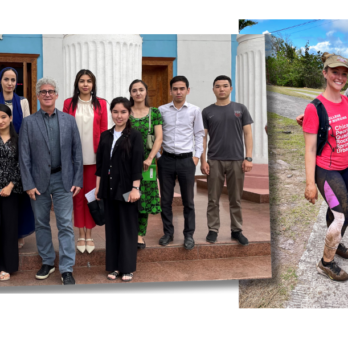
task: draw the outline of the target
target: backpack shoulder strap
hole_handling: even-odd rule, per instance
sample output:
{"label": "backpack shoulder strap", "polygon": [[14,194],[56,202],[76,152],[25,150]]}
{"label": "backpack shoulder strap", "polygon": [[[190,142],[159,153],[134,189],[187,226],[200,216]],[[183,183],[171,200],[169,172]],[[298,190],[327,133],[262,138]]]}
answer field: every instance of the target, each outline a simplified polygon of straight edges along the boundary
{"label": "backpack shoulder strap", "polygon": [[330,128],[328,115],[324,105],[322,103],[319,99],[316,98],[311,102],[316,108],[319,121],[318,135],[317,138],[317,155],[319,155],[320,156],[325,145],[328,141],[328,132],[329,128]]}

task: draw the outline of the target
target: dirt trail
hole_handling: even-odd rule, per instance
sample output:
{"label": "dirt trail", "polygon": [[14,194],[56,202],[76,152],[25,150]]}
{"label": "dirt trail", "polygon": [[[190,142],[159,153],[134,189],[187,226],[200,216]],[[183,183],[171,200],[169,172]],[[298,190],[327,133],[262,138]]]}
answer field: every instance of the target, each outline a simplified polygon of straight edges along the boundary
{"label": "dirt trail", "polygon": [[[296,272],[298,278],[298,282],[294,290],[292,291],[290,300],[286,303],[286,307],[291,308],[348,308],[348,282],[342,283],[332,281],[317,272],[316,265],[322,256],[324,246],[325,236],[327,231],[326,222],[326,214],[327,206],[325,202],[322,202],[321,208],[308,242],[307,247],[300,260],[298,268]],[[348,271],[348,261],[335,255],[335,260],[342,269]],[[342,241],[347,246],[348,239],[346,234]]]}

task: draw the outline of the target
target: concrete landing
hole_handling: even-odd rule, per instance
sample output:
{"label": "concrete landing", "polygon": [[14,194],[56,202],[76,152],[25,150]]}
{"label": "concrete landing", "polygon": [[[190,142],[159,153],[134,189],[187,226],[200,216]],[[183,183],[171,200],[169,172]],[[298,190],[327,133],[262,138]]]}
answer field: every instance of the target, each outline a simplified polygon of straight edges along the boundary
{"label": "concrete landing", "polygon": [[[206,220],[207,197],[206,190],[195,188],[196,231],[194,237],[196,244],[194,250],[188,251],[183,248],[184,237],[182,233],[184,222],[182,206],[173,206],[173,219],[175,230],[174,241],[165,247],[158,245],[158,241],[163,234],[161,215],[150,215],[147,235],[145,239],[147,247],[143,250],[138,251],[137,277],[137,281],[180,281],[184,278],[188,280],[239,279],[271,278],[270,216],[269,216],[269,204],[258,204],[246,201],[242,201],[244,225],[244,234],[249,240],[249,246],[242,246],[234,240],[231,240],[230,229],[229,204],[227,196],[223,194],[220,203],[220,216],[221,226],[217,244],[211,244],[205,241],[208,230]],[[95,274],[92,278],[102,275],[100,279],[105,279],[105,228],[99,226],[94,229],[92,234],[96,247],[95,251],[90,254],[77,252],[76,263],[74,270],[75,278],[78,283],[94,283],[83,278],[79,279],[79,274],[84,274],[83,268],[89,274],[95,269]],[[27,285],[38,285],[34,277],[35,273],[41,267],[41,259],[37,252],[35,234],[25,238],[25,245],[20,251],[20,271],[12,275],[10,282],[1,282],[0,286],[7,286],[12,283],[18,285],[26,285],[20,279],[33,278],[34,284],[30,281]],[[164,266],[168,268],[170,264],[177,268],[178,276],[176,280],[172,276],[157,278],[169,273],[162,270],[158,276],[151,271],[151,276],[138,276],[147,267],[152,267],[154,271]],[[58,255],[58,238],[54,212],[51,212],[51,220],[53,244]],[[247,266],[243,274],[239,266],[230,266],[233,264],[240,265],[241,259],[245,260],[244,266]],[[221,271],[216,272],[215,267],[220,264],[213,264],[219,260],[226,260],[220,262],[224,265]],[[78,237],[78,231],[75,227],[75,241]],[[175,188],[175,192],[180,192],[179,186]],[[57,268],[57,276],[52,277],[59,277],[59,273]],[[180,272],[180,267],[184,268]]]}

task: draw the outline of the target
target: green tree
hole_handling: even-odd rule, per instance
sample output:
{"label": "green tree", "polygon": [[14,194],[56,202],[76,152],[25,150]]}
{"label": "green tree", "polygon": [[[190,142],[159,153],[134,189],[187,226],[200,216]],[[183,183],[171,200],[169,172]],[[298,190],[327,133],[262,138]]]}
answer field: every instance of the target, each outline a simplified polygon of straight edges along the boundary
{"label": "green tree", "polygon": [[308,41],[303,50],[295,48],[290,40],[279,37],[272,36],[271,39],[272,55],[266,58],[267,81],[271,84],[281,86],[298,87],[321,88],[323,79],[322,74],[323,64],[321,60],[321,52],[311,53],[309,52],[310,48]]}
{"label": "green tree", "polygon": [[245,28],[249,26],[252,26],[257,24],[258,23],[251,20],[243,19],[239,19],[239,32]]}

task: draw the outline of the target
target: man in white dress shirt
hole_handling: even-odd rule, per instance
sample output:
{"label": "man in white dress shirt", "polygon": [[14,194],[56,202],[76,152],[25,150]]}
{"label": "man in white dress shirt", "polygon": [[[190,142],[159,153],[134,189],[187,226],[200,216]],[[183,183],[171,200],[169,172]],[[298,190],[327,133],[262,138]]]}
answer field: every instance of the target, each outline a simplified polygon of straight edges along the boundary
{"label": "man in white dress shirt", "polygon": [[182,76],[176,76],[170,82],[170,93],[173,99],[172,102],[159,107],[163,120],[163,152],[158,161],[158,171],[160,184],[161,198],[161,205],[162,211],[161,215],[163,223],[164,236],[159,240],[159,244],[165,246],[173,240],[174,230],[173,221],[172,204],[176,177],[178,177],[184,210],[184,247],[189,250],[194,248],[195,243],[193,237],[195,229],[194,190],[195,174],[196,166],[203,151],[203,145],[204,129],[201,111],[197,106],[190,104],[186,102],[186,96],[190,93],[189,83],[186,77]]}

